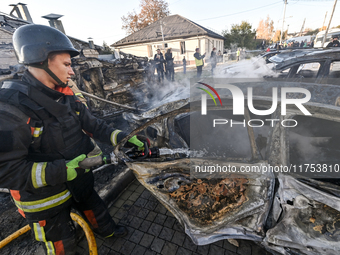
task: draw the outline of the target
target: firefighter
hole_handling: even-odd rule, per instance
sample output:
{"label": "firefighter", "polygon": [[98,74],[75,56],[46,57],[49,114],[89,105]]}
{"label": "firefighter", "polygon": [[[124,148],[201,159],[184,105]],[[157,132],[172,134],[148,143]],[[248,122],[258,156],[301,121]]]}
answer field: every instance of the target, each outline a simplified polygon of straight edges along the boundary
{"label": "firefighter", "polygon": [[[70,216],[71,208],[77,209],[90,224],[95,233],[103,237],[120,237],[127,234],[127,229],[123,226],[116,225],[108,212],[107,207],[94,189],[94,178],[91,170],[79,168],[79,164],[94,147],[91,141],[90,137],[114,146],[128,134],[107,125],[104,121],[92,116],[86,106],[82,104],[67,85],[68,81],[74,73],[71,67],[71,58],[76,56],[80,53],[74,48],[68,37],[58,30],[47,26],[30,24],[18,28],[13,35],[13,42],[15,53],[20,64],[28,65],[28,69],[24,74],[21,81],[5,81],[0,91],[0,187],[9,189],[14,202],[18,208],[19,213],[27,220],[34,234],[36,240],[43,242],[46,254],[75,254],[76,247],[75,236],[75,228]],[[128,141],[143,150],[143,143],[135,136]]]}

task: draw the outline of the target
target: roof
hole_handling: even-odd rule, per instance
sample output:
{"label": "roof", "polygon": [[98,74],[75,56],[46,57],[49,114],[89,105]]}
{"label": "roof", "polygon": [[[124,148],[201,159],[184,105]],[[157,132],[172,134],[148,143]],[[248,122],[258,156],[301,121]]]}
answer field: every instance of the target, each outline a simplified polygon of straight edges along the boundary
{"label": "roof", "polygon": [[309,49],[304,50],[302,49],[298,50],[294,50],[290,52],[284,52],[280,54],[274,56],[269,59],[269,61],[276,64],[276,69],[280,69],[285,68],[290,65],[295,63],[316,61],[314,62],[316,62],[328,60],[328,59],[333,60],[340,60],[340,49],[336,47],[332,48],[320,49]]}
{"label": "roof", "polygon": [[7,31],[13,34],[16,29],[22,25],[31,24],[30,22],[20,19],[21,18],[11,16],[2,12],[0,12],[0,26],[2,29]]}
{"label": "roof", "polygon": [[204,35],[219,39],[226,39],[222,36],[188,19],[176,14],[176,15],[167,16],[132,34],[122,39],[111,45],[116,47],[121,46],[139,43],[143,43],[157,41],[162,41],[161,27],[160,26],[162,21],[163,24],[162,26],[163,30],[164,40],[170,40],[182,38],[186,38],[196,36],[200,36]]}
{"label": "roof", "polygon": [[[32,24],[29,22],[21,19],[17,17],[11,16],[2,12],[0,12],[0,30],[5,31],[6,31],[11,34],[13,34],[18,27],[28,24]],[[89,42],[84,41],[67,35],[67,36],[70,40],[76,49],[80,50],[84,48],[90,48],[89,43]],[[46,17],[50,16],[55,17],[59,16],[61,17],[63,15],[52,14],[51,14],[44,16]],[[98,45],[94,45],[96,50],[100,50],[103,48],[102,47]]]}

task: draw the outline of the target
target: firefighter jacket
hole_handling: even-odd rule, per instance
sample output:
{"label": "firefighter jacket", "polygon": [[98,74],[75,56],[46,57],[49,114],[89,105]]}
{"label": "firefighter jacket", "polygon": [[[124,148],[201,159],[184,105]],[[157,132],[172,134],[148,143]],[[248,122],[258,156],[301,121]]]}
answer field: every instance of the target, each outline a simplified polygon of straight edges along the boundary
{"label": "firefighter jacket", "polygon": [[[67,174],[65,161],[73,159],[81,154],[87,154],[94,148],[89,136],[109,144],[116,145],[126,134],[109,126],[103,121],[92,116],[87,108],[79,100],[68,87],[64,88],[58,87],[54,91],[37,80],[27,71],[24,75],[22,81],[13,81],[5,82],[0,90],[0,187],[9,189],[16,205],[23,216],[33,220],[51,216],[66,207],[70,205],[72,196],[67,184]],[[78,179],[83,180],[77,177],[74,181],[76,183]],[[89,176],[93,176],[91,172]]]}

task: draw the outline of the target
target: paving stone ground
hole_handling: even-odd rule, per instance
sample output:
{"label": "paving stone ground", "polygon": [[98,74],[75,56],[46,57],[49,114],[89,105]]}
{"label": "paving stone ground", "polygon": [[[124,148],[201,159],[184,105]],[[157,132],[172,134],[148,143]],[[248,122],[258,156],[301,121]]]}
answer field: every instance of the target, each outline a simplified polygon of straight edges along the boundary
{"label": "paving stone ground", "polygon": [[[111,215],[116,223],[127,226],[129,234],[123,238],[114,238],[104,239],[98,236],[96,238],[99,255],[154,255],[158,254],[165,255],[193,255],[195,254],[204,255],[269,255],[270,254],[253,242],[244,240],[238,240],[239,247],[234,246],[226,240],[222,240],[209,245],[199,246],[195,245],[185,233],[184,229],[173,215],[143,186],[136,180],[126,189],[109,209]],[[78,244],[77,252],[81,254],[88,254],[88,246],[85,236]]]}

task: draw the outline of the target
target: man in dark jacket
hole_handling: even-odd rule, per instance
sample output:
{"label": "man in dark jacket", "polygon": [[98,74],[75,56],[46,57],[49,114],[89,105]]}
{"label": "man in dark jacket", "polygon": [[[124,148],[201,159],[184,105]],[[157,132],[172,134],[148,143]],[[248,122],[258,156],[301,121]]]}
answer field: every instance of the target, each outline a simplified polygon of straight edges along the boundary
{"label": "man in dark jacket", "polygon": [[183,73],[186,74],[186,64],[187,62],[184,55],[183,57],[183,61],[182,59],[183,67]]}
{"label": "man in dark jacket", "polygon": [[156,66],[158,78],[158,82],[160,82],[162,78],[162,82],[164,79],[164,59],[163,54],[162,54],[160,49],[157,49],[157,53],[154,55],[154,59],[156,62]]}
{"label": "man in dark jacket", "polygon": [[331,39],[333,40],[329,43],[328,44],[326,47],[340,47],[339,37],[337,36],[335,36]]}
{"label": "man in dark jacket", "polygon": [[301,41],[300,46],[300,48],[303,48],[304,46],[304,41]]}
{"label": "man in dark jacket", "polygon": [[165,53],[166,68],[167,78],[169,81],[171,81],[169,80],[174,81],[174,65],[173,60],[172,53],[171,49],[168,49],[166,55]]}
{"label": "man in dark jacket", "polygon": [[200,49],[198,48],[196,48],[196,51],[194,55],[196,67],[197,67],[197,78],[200,78],[201,76],[204,63],[204,60],[203,60],[205,56],[205,52],[202,56],[200,53]]}
{"label": "man in dark jacket", "polygon": [[[93,188],[94,184],[93,173],[88,169],[79,168],[79,164],[94,147],[89,137],[114,145],[127,135],[123,132],[111,127],[102,120],[96,119],[67,86],[68,81],[74,73],[71,67],[71,58],[79,54],[67,37],[58,30],[47,26],[30,24],[18,28],[13,35],[13,45],[19,63],[27,65],[28,69],[23,76],[22,81],[9,81],[4,83],[0,91],[0,187],[9,189],[14,202],[18,208],[19,213],[27,220],[37,241],[44,242],[44,247],[46,254],[75,254],[76,246],[74,225],[70,217],[71,208],[77,209],[90,224],[93,230],[103,237],[118,236],[124,236],[127,232],[126,228],[115,224],[108,212],[106,205]],[[134,137],[128,140],[138,146],[144,144]]]}

